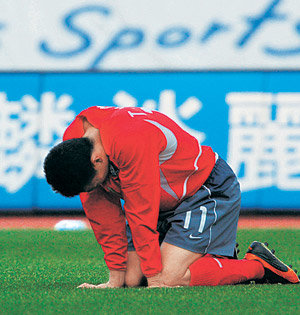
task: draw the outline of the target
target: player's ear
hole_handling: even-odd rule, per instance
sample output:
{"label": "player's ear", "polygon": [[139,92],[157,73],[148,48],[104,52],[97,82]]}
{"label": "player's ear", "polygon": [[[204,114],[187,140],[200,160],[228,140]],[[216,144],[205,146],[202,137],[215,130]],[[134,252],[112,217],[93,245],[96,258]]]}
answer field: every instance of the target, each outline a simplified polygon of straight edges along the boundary
{"label": "player's ear", "polygon": [[94,166],[95,167],[96,167],[100,164],[103,163],[103,159],[99,153],[95,152],[93,152],[91,156],[91,161]]}

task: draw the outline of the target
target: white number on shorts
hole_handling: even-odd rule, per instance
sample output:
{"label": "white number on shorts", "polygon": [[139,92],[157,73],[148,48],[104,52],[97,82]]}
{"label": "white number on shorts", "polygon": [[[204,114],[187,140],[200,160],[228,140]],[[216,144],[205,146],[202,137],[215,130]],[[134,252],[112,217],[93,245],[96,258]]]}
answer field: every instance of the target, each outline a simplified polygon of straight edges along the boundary
{"label": "white number on shorts", "polygon": [[198,231],[198,232],[202,233],[203,231],[206,219],[207,212],[207,208],[203,206],[201,206],[200,209],[202,213],[201,218],[200,225]]}

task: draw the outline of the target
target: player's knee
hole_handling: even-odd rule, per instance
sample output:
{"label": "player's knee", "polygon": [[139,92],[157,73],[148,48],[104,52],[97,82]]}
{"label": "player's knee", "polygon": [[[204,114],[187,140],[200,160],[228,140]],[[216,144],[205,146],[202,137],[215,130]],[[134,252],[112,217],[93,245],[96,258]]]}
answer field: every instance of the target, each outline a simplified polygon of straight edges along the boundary
{"label": "player's knee", "polygon": [[128,254],[127,266],[127,270],[125,276],[125,285],[129,287],[133,287],[140,286],[143,276],[140,265],[140,261],[138,256],[135,251],[129,251]]}
{"label": "player's knee", "polygon": [[132,274],[127,274],[126,272],[125,279],[125,285],[128,287],[135,287],[140,286],[142,278],[141,276],[137,276],[137,275],[130,273]]}

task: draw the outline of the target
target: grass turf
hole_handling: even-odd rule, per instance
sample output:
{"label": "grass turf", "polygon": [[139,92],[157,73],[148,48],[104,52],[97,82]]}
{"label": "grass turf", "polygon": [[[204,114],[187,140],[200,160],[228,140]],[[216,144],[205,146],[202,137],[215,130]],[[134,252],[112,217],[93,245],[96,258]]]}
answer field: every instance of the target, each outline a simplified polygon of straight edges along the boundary
{"label": "grass turf", "polygon": [[[81,282],[98,283],[107,281],[107,270],[103,260],[103,255],[91,231],[77,232],[63,232],[27,230],[5,230],[0,232],[0,314],[77,314],[81,313],[112,314],[136,314],[140,313],[149,314],[174,314],[223,313],[248,314],[252,313],[267,314],[295,314],[300,311],[300,304],[299,299],[300,285],[244,285],[211,287],[149,288],[89,290],[75,289]],[[300,250],[299,246],[300,230],[240,230],[238,236],[242,257],[252,240],[268,241],[271,247],[276,249],[277,255],[284,261],[300,268]]]}

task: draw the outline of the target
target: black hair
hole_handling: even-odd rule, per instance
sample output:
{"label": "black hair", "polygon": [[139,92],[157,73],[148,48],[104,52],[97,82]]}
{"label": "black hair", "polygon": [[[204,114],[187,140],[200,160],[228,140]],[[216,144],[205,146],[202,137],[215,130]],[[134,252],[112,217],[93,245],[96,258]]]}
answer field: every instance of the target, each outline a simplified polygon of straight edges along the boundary
{"label": "black hair", "polygon": [[47,181],[52,187],[53,190],[67,197],[72,197],[84,191],[84,187],[89,184],[94,177],[96,172],[91,161],[91,156],[93,148],[93,144],[91,140],[87,138],[76,138],[62,142],[52,148],[44,160],[44,171]]}

